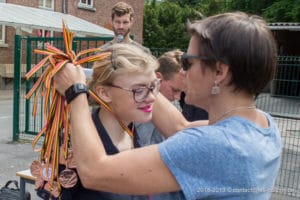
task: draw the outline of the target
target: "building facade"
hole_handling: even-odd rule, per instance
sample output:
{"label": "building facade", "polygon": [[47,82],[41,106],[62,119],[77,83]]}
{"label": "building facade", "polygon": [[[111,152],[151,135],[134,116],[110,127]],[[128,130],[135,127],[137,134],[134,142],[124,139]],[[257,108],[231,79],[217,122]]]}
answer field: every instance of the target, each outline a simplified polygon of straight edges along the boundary
{"label": "building facade", "polygon": [[[4,3],[8,3],[48,10],[72,15],[108,29],[111,29],[110,23],[111,15],[111,9],[114,4],[120,1],[120,0],[29,0],[0,0],[0,2]],[[14,46],[14,37],[16,33],[17,29],[14,27],[2,25],[0,23],[0,49],[1,55],[0,60],[0,64],[13,64]],[[131,31],[131,32],[134,37],[135,41],[142,43],[143,21],[143,15],[144,1],[138,0],[122,0],[132,6],[135,12],[135,23]],[[30,36],[50,37],[53,36],[61,36],[61,33],[54,33],[50,31],[40,29],[27,31],[21,27],[21,33],[17,33],[23,36],[31,35]]]}

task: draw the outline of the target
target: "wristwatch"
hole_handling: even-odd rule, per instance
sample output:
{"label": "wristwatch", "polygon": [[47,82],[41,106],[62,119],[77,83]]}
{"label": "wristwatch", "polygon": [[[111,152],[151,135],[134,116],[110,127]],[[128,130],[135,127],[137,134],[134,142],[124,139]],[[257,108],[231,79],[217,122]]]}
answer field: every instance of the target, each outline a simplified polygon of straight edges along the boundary
{"label": "wristwatch", "polygon": [[88,91],[89,91],[88,87],[84,84],[80,83],[75,83],[77,84],[74,84],[68,88],[65,92],[65,94],[66,100],[68,104],[75,98],[80,94],[82,93],[86,93],[88,97]]}

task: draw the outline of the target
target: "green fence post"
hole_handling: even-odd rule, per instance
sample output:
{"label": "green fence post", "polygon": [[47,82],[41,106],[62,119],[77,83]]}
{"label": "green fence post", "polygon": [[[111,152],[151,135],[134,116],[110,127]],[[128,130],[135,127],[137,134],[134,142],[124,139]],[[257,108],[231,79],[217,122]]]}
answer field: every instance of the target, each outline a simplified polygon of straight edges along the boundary
{"label": "green fence post", "polygon": [[[26,51],[26,74],[31,68],[31,47],[32,41],[30,37],[31,36],[27,36]],[[25,133],[29,132],[30,115],[30,99],[26,99],[25,102]],[[31,82],[27,81],[26,82],[26,86],[25,93],[27,94],[29,91],[32,85]]]}
{"label": "green fence post", "polygon": [[21,45],[22,39],[21,35],[15,35],[15,39],[14,56],[14,86],[13,105],[13,141],[17,141],[19,138],[19,113],[20,107],[19,109],[20,95],[20,86],[21,72],[20,74],[21,68]]}

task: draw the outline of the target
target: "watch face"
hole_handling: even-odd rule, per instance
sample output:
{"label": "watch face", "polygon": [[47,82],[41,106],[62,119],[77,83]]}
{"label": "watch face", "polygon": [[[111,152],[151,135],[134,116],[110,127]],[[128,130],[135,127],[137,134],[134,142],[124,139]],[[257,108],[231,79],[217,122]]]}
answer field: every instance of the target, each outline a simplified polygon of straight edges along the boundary
{"label": "watch face", "polygon": [[75,90],[79,91],[87,89],[85,88],[87,87],[83,84],[76,84],[75,86]]}
{"label": "watch face", "polygon": [[73,99],[79,95],[79,94],[84,93],[88,94],[88,89],[86,85],[85,84],[77,83],[79,84],[75,84],[68,88],[65,93],[66,99],[69,104]]}

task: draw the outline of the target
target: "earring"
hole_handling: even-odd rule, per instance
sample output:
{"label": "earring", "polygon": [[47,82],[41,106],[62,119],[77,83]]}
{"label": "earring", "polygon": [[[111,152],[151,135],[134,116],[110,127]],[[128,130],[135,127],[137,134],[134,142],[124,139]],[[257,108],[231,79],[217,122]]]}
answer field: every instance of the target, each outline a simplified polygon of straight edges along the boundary
{"label": "earring", "polygon": [[216,82],[215,80],[214,85],[211,90],[211,94],[215,95],[220,93],[220,88]]}

